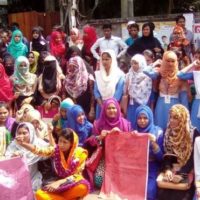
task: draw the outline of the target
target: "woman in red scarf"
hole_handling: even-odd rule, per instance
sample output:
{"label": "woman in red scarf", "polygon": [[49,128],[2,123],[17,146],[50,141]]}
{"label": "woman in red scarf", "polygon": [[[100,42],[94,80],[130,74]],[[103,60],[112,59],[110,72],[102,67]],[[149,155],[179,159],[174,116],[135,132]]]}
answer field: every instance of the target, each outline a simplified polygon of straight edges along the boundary
{"label": "woman in red scarf", "polygon": [[7,102],[8,102],[12,101],[14,97],[13,92],[13,87],[9,78],[6,73],[4,68],[2,64],[0,64],[0,86],[1,84],[0,91],[0,101]]}

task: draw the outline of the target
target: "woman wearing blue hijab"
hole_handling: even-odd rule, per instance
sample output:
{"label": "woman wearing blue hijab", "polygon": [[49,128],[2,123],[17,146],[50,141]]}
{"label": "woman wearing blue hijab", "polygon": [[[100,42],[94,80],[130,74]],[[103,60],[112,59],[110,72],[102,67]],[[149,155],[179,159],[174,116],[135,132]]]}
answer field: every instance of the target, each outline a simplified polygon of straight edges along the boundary
{"label": "woman wearing blue hijab", "polygon": [[148,106],[144,105],[141,105],[136,109],[135,116],[136,121],[134,126],[139,133],[148,133],[149,135],[150,142],[149,149],[149,160],[148,179],[147,196],[147,200],[155,200],[156,198],[157,190],[157,186],[156,179],[158,175],[160,166],[163,156],[163,132],[161,128],[157,126],[154,125],[154,121],[153,114],[151,110]]}
{"label": "woman wearing blue hijab", "polygon": [[80,105],[74,105],[69,111],[67,114],[68,123],[68,127],[74,130],[77,134],[79,138],[79,146],[83,146],[87,138],[90,136],[93,126],[87,119],[85,115],[85,113],[83,109]]}

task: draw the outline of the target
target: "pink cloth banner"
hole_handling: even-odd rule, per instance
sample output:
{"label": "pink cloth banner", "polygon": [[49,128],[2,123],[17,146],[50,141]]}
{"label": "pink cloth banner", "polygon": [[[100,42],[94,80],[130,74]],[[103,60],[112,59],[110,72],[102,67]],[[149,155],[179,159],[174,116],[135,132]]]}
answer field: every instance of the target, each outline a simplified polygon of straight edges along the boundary
{"label": "pink cloth banner", "polygon": [[105,172],[104,181],[101,189],[100,196],[102,199],[119,200],[145,200],[147,191],[148,171],[148,153],[149,147],[148,136],[145,134],[121,133],[115,133],[107,136],[105,143]]}
{"label": "pink cloth banner", "polygon": [[0,161],[0,200],[32,200],[34,199],[32,189],[31,181],[29,172],[28,167],[25,162],[23,158],[17,157],[15,158],[14,158],[3,160]]}

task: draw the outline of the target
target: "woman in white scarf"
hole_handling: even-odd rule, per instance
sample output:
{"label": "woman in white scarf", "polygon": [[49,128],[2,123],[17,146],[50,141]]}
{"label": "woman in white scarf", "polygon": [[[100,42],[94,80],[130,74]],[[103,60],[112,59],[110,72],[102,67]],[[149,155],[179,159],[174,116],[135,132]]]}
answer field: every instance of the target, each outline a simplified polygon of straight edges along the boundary
{"label": "woman in white scarf", "polygon": [[127,118],[130,122],[131,120],[132,128],[135,123],[135,120],[133,116],[135,116],[135,111],[137,107],[141,105],[145,105],[148,103],[151,92],[152,86],[152,81],[148,76],[143,73],[144,68],[147,66],[146,61],[143,55],[137,54],[132,57],[131,62],[131,67],[129,71],[126,76],[125,84],[124,88],[124,92],[123,96],[125,97],[126,96],[128,100],[127,107],[127,113],[124,113],[125,115],[127,114]]}
{"label": "woman in white scarf", "polygon": [[96,71],[95,70],[95,75],[96,81],[94,87],[94,95],[97,102],[96,114],[96,118],[98,118],[100,113],[100,108],[104,100],[114,97],[117,101],[120,101],[122,96],[124,84],[124,78],[125,76],[118,66],[115,53],[113,50],[107,49],[109,50],[106,50],[101,53],[100,62],[100,70]]}
{"label": "woman in white scarf", "polygon": [[26,158],[27,164],[28,165],[32,183],[32,187],[34,191],[35,191],[41,187],[42,181],[42,174],[38,171],[38,167],[37,162],[42,158],[37,155],[36,155],[24,148],[16,142],[18,137],[23,138],[23,140],[27,142],[36,146],[40,146],[40,147],[44,146],[48,146],[48,143],[37,137],[35,130],[32,124],[25,122],[18,124],[18,126],[16,132],[16,138],[7,148],[5,156],[7,157],[22,156]]}

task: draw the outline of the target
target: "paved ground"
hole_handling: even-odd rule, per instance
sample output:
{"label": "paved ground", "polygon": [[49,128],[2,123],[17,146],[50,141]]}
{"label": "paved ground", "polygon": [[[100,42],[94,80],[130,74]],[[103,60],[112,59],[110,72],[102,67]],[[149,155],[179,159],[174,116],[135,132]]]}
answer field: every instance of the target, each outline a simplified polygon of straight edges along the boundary
{"label": "paved ground", "polygon": [[100,200],[98,197],[99,191],[95,191],[95,192],[86,196],[83,200]]}

